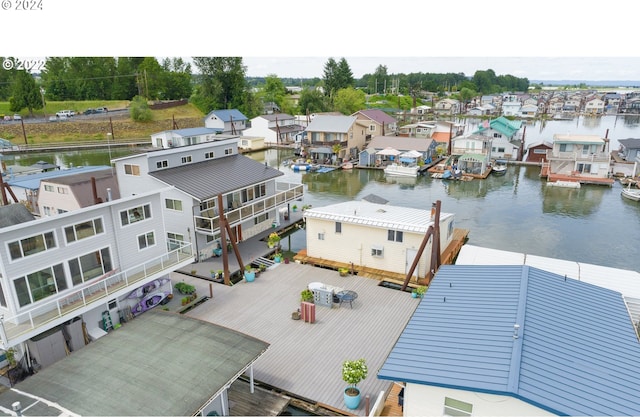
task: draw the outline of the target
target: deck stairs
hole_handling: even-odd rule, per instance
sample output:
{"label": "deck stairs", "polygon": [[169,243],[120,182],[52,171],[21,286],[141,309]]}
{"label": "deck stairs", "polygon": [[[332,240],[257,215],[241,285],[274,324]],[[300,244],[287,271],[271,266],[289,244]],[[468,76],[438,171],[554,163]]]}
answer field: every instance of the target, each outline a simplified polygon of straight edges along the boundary
{"label": "deck stairs", "polygon": [[259,265],[263,265],[267,268],[271,267],[271,266],[275,265],[275,262],[274,261],[264,257],[258,257],[251,262],[254,264]]}

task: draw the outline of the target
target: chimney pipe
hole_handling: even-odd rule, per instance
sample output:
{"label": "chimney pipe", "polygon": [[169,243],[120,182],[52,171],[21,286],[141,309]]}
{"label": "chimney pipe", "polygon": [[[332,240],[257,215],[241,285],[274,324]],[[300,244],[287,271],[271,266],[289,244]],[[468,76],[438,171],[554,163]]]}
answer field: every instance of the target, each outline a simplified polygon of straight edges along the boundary
{"label": "chimney pipe", "polygon": [[111,188],[107,188],[107,201],[112,201],[112,197]]}

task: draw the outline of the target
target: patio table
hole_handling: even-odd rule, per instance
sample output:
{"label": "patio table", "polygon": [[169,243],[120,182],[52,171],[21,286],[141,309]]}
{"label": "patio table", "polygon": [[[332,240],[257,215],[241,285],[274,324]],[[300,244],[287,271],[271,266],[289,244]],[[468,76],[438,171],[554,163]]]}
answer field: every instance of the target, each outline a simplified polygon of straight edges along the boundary
{"label": "patio table", "polygon": [[339,306],[341,306],[343,302],[349,302],[349,303],[352,309],[352,303],[356,298],[357,300],[358,295],[355,291],[349,290],[343,290],[341,291],[340,291],[335,294],[339,301]]}

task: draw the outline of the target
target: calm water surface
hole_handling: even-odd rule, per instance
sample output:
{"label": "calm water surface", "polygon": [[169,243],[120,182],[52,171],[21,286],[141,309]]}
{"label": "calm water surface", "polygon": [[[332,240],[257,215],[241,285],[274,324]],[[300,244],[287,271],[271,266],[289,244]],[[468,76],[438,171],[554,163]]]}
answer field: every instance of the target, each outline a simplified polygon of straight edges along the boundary
{"label": "calm water surface", "polygon": [[[434,201],[441,200],[443,212],[455,213],[456,227],[469,229],[469,244],[485,247],[640,271],[640,204],[623,199],[620,194],[621,186],[617,181],[613,187],[590,185],[577,189],[546,187],[546,182],[539,178],[540,167],[510,166],[506,175],[502,177],[489,176],[486,180],[458,181],[442,181],[425,176],[414,179],[387,180],[382,171],[355,169],[349,172],[337,170],[327,173],[297,173],[284,166],[282,161],[293,156],[290,151],[271,150],[250,154],[252,158],[278,168],[285,174],[280,180],[305,184],[305,200],[297,205],[310,204],[316,207],[364,197],[372,193],[388,200],[390,204],[429,210]],[[617,139],[639,137],[640,117],[605,116],[567,121],[535,122],[528,124],[525,136],[527,143],[543,140],[552,141],[553,133],[594,134],[611,139],[611,150],[618,149]],[[112,151],[70,152],[5,158],[5,164],[30,165],[40,160],[55,163],[64,167],[84,165],[109,165],[109,159],[128,155],[130,151]],[[305,247],[305,231],[301,230],[282,240],[283,245],[296,251]]]}

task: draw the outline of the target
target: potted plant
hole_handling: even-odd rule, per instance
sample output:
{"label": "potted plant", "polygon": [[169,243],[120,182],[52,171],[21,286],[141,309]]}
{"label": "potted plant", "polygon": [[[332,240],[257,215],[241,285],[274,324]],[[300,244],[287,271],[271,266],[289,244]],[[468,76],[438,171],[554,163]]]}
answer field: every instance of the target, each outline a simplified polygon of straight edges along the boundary
{"label": "potted plant", "polygon": [[218,270],[217,273],[217,278],[219,279],[223,279],[223,274],[224,274],[223,270]]}
{"label": "potted plant", "polygon": [[277,232],[273,232],[269,235],[268,240],[268,246],[271,248],[276,247],[279,243],[281,239]]}
{"label": "potted plant", "polygon": [[415,298],[422,298],[426,292],[427,288],[426,286],[420,286],[418,287],[413,289],[412,292],[412,297]]}
{"label": "potted plant", "polygon": [[10,348],[5,351],[5,356],[6,358],[10,368],[14,368],[17,364],[16,357],[15,359],[16,349],[14,348]]}
{"label": "potted plant", "polygon": [[261,263],[260,265],[259,263],[259,270],[262,272],[266,271],[266,265]]}
{"label": "potted plant", "polygon": [[339,268],[338,269],[339,275],[345,277],[343,276],[347,276],[349,273],[349,269],[345,267],[341,267]]}
{"label": "potted plant", "polygon": [[298,208],[298,207],[297,205],[293,205],[292,208],[293,212],[296,212]]}
{"label": "potted plant", "polygon": [[306,289],[301,292],[301,301],[304,302],[313,302],[314,298],[314,295],[312,291],[308,289]]}
{"label": "potted plant", "polygon": [[174,285],[174,288],[180,292],[181,294],[188,295],[195,293],[196,290],[194,286],[190,284],[188,284],[184,282],[179,282]]}
{"label": "potted plant", "polygon": [[252,268],[250,264],[249,264],[245,266],[245,268],[244,277],[247,282],[253,282],[255,279],[255,273]]}
{"label": "potted plant", "polygon": [[217,273],[216,271],[212,269],[211,271],[210,269],[210,274],[212,279],[215,279],[217,277]]}
{"label": "potted plant", "polygon": [[367,377],[368,369],[365,359],[362,358],[357,360],[347,360],[343,362],[342,369],[342,378],[349,386],[344,391],[344,397],[345,405],[350,409],[357,409],[360,403],[360,391],[357,385],[359,383]]}

